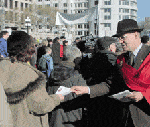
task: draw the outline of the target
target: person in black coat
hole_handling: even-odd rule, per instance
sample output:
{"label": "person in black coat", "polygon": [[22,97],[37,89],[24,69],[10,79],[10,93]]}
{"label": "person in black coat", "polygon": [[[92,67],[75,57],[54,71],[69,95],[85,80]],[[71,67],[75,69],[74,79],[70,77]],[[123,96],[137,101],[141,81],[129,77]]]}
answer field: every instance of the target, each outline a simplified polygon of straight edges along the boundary
{"label": "person in black coat", "polygon": [[56,37],[53,41],[52,50],[52,54],[54,65],[58,65],[60,62],[60,45],[59,41],[60,41],[58,37]]}
{"label": "person in black coat", "polygon": [[[81,64],[80,71],[86,79],[87,83],[89,86],[88,87],[80,86],[76,86],[72,87],[72,91],[76,93],[77,94],[90,94],[90,98],[89,103],[87,106],[88,111],[87,116],[88,114],[88,127],[125,127],[126,125],[125,116],[126,118],[126,105],[125,105],[119,101],[113,99],[108,97],[110,95],[118,93],[118,92],[126,90],[126,86],[124,81],[123,81],[121,76],[119,72],[119,68],[116,65],[117,56],[115,52],[116,51],[116,47],[115,42],[116,44],[117,40],[110,37],[102,37],[97,40],[96,47],[97,45],[96,51],[93,55],[93,57],[85,64]],[[84,71],[82,70],[83,68],[84,66]],[[121,83],[121,88],[120,86]]]}

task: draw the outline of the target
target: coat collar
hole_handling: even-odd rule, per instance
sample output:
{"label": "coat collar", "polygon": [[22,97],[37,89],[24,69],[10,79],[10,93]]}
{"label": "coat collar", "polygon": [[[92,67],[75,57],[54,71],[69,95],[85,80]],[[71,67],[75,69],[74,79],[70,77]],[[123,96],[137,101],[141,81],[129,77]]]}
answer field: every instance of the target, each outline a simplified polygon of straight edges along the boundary
{"label": "coat collar", "polygon": [[132,66],[136,69],[138,69],[143,62],[145,58],[146,58],[150,51],[150,47],[147,45],[143,44],[143,45],[139,51],[136,57],[136,59],[134,63],[136,63]]}
{"label": "coat collar", "polygon": [[[26,97],[30,95],[30,93],[31,93],[43,86],[46,85],[46,80],[45,75],[41,72],[39,71],[35,68],[31,66],[26,63],[21,63],[27,66],[37,73],[39,76],[36,80],[27,84],[27,86],[19,91],[11,93],[9,89],[6,89],[5,92],[7,96],[7,102],[11,104],[16,104],[20,102],[26,98]],[[9,59],[4,59],[7,60],[11,60]]]}

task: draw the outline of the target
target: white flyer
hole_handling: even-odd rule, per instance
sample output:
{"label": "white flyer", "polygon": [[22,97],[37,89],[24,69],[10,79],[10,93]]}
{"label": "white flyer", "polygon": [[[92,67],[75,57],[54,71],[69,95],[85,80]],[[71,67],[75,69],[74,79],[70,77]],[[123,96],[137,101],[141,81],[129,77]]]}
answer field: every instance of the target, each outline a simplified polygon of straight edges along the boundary
{"label": "white flyer", "polygon": [[62,94],[64,96],[69,94],[70,92],[71,94],[71,89],[70,91],[71,88],[66,87],[62,86],[60,86],[56,92],[55,94]]}
{"label": "white flyer", "polygon": [[118,94],[114,94],[108,97],[116,99],[122,102],[129,102],[133,100],[131,99],[126,97],[127,95],[132,94],[129,90],[125,90],[125,91],[117,93]]}

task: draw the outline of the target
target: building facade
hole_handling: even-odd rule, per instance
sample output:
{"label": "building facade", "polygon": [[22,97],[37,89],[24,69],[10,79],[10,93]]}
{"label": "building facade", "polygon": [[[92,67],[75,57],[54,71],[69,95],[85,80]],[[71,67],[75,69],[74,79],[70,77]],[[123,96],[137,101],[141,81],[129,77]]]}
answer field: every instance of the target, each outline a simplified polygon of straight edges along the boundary
{"label": "building facade", "polygon": [[[25,18],[30,15],[25,15],[25,11],[28,7],[28,9],[32,9],[35,11],[36,6],[34,5],[40,6],[57,8],[56,9],[63,13],[72,14],[76,14],[81,13],[90,9],[96,6],[98,6],[98,8],[95,14],[92,14],[96,17],[90,21],[80,24],[61,26],[54,26],[56,25],[50,26],[49,23],[48,18],[52,18],[50,17],[42,16],[38,16],[40,17],[42,21],[41,22],[37,22],[37,17],[31,19],[31,21],[36,20],[34,23],[32,22],[30,30],[30,34],[34,37],[45,39],[48,35],[49,36],[53,38],[57,36],[65,35],[66,37],[74,39],[81,36],[86,36],[90,34],[101,37],[104,36],[111,36],[116,33],[117,29],[117,22],[123,19],[132,19],[137,20],[137,0],[0,0],[0,17],[1,15],[0,23],[1,21],[0,28],[1,30],[5,28],[6,27],[18,27],[18,30],[25,30],[26,32],[25,22]],[[35,15],[37,15],[37,12],[35,12]]]}
{"label": "building facade", "polygon": [[[117,22],[123,19],[132,19],[137,20],[137,0],[50,0],[52,1],[44,0],[37,0],[41,2],[42,5],[42,3],[47,3],[47,5],[49,1],[49,5],[58,8],[61,12],[71,14],[83,13],[82,12],[87,10],[98,5],[98,10],[96,14],[95,15],[95,19],[91,21],[83,23],[84,24],[77,24],[69,27],[70,33],[72,33],[75,37],[80,36],[85,36],[91,34],[95,36],[100,36],[98,37],[107,36],[111,36],[116,33],[117,29]],[[59,33],[61,30],[62,29],[59,29]]]}
{"label": "building facade", "polygon": [[99,36],[111,36],[115,34],[117,30],[117,25],[118,21],[125,19],[132,19],[137,20],[137,0],[99,0],[99,14],[98,12],[99,16]]}

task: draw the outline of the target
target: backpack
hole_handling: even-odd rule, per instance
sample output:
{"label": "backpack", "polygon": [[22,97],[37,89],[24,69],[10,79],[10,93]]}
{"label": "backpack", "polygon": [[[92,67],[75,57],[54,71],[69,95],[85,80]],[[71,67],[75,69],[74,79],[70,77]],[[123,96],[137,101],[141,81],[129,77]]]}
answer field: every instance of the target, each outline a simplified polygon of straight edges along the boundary
{"label": "backpack", "polygon": [[47,61],[48,61],[46,57],[43,56],[39,59],[38,68],[40,71],[46,71],[47,69]]}

